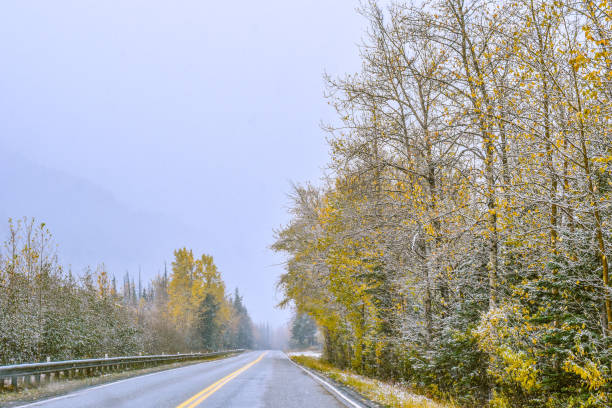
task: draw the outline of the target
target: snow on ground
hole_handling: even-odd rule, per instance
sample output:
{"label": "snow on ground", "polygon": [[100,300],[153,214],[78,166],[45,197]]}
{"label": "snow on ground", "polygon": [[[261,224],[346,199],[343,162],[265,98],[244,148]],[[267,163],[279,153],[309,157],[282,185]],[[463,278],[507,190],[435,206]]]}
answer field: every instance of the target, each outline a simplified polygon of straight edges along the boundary
{"label": "snow on ground", "polygon": [[320,358],[322,353],[320,352],[322,351],[310,350],[304,350],[302,351],[295,351],[287,352],[286,354],[291,357],[292,356],[304,356],[316,358]]}
{"label": "snow on ground", "polygon": [[433,401],[425,396],[414,393],[407,385],[399,383],[391,383],[368,377],[346,370],[339,369],[329,364],[316,359],[322,353],[315,351],[298,351],[287,353],[291,356],[297,357],[297,362],[309,368],[313,369],[330,378],[354,390],[369,399],[385,406],[389,406],[407,408],[447,408],[456,407],[453,403],[446,404]]}
{"label": "snow on ground", "polygon": [[[345,384],[349,385],[357,381],[362,384],[360,388],[367,387],[367,396],[375,401],[391,405],[395,403],[407,404],[410,403],[417,404],[424,407],[443,407],[425,396],[413,393],[402,386],[388,383],[356,374],[344,372],[338,372],[336,379]],[[361,389],[362,393],[365,390]]]}

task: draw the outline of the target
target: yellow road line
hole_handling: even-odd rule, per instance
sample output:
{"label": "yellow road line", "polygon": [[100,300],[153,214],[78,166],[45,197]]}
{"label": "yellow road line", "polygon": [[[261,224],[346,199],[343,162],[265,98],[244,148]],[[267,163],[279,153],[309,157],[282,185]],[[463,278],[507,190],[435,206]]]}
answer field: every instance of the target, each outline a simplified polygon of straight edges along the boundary
{"label": "yellow road line", "polygon": [[262,359],[266,353],[266,351],[255,360],[251,362],[212,384],[176,407],[177,408],[194,408],[228,382],[249,368],[254,365]]}

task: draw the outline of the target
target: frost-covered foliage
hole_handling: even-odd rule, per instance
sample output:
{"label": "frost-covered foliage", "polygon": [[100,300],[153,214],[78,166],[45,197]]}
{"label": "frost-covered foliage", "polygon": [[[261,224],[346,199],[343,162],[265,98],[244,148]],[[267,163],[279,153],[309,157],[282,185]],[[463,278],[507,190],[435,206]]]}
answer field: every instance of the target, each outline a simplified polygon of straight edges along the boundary
{"label": "frost-covered foliage", "polygon": [[[252,342],[250,318],[237,291],[234,300],[226,296],[224,284],[210,257],[206,256],[187,265],[183,261],[190,252],[184,249],[175,252],[176,257],[170,276],[166,273],[144,287],[126,275],[122,289],[118,290],[115,278],[111,277],[103,265],[78,277],[58,264],[54,242],[46,226],[25,219],[15,223],[9,221],[9,235],[0,253],[0,365],[42,361],[49,357],[54,360],[137,354],[221,349],[228,348],[249,347]],[[187,292],[172,291],[180,285],[182,274],[186,269],[191,274],[187,278]],[[185,310],[192,314],[187,319],[177,313]]]}
{"label": "frost-covered foliage", "polygon": [[117,298],[111,293],[107,273],[102,265],[94,272],[88,271],[78,279],[69,271],[65,271],[57,262],[54,245],[45,224],[35,225],[33,221],[10,223],[9,236],[0,256],[0,364],[41,361],[49,357],[56,359],[102,356],[106,353],[113,354],[128,354],[136,352],[140,341],[138,328],[128,309],[116,306]]}
{"label": "frost-covered foliage", "polygon": [[352,367],[361,373],[410,382],[416,387],[436,395],[452,395],[469,406],[524,407],[606,406],[612,403],[612,312],[609,264],[612,242],[612,53],[612,10],[609,2],[435,0],[418,7],[397,2],[384,10],[371,1],[362,11],[370,25],[362,51],[362,72],[342,78],[328,78],[328,97],[340,116],[340,126],[330,126],[331,176],[324,188],[295,187],[291,222],[279,231],[273,248],[289,255],[279,286],[289,304],[314,318],[324,334],[326,359],[341,367]]}

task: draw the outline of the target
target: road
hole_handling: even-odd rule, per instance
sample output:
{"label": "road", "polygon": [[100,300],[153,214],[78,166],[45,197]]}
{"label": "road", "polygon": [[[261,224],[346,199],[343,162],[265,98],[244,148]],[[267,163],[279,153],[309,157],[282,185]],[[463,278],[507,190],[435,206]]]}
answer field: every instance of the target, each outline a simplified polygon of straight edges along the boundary
{"label": "road", "polygon": [[285,354],[279,351],[252,351],[221,360],[211,361],[135,377],[81,390],[70,394],[21,406],[25,407],[62,408],[67,407],[150,408],[188,408],[203,407],[228,408],[247,407],[251,408],[262,407],[294,408],[303,407],[359,407],[345,400],[333,389],[317,380],[289,360]]}

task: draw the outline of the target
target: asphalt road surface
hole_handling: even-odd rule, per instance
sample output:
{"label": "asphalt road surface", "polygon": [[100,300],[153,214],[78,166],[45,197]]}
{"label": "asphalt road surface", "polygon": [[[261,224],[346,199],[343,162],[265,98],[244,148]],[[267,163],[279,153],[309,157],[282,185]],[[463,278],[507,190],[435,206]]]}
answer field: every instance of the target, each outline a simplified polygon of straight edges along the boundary
{"label": "asphalt road surface", "polygon": [[356,403],[348,401],[328,384],[324,384],[291,362],[284,353],[277,351],[253,351],[225,359],[200,363],[175,369],[157,372],[85,389],[66,395],[25,405],[21,407],[42,407],[46,408],[75,407],[83,408],[92,407],[114,408],[127,407],[133,408],[164,407],[180,408],[211,407],[219,408],[250,407],[294,408],[303,407],[360,407]]}

